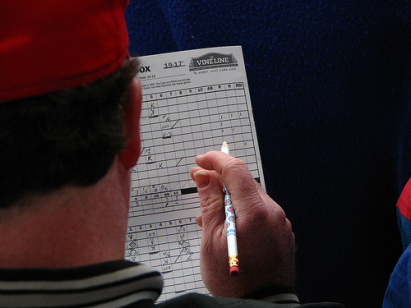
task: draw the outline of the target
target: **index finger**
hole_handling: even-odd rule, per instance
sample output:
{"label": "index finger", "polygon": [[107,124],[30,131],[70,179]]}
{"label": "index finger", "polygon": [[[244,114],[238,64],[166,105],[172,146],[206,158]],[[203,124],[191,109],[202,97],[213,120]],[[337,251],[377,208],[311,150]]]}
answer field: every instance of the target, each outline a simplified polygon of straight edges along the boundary
{"label": "index finger", "polygon": [[220,175],[224,177],[224,174],[226,177],[229,170],[234,170],[237,172],[245,173],[249,173],[248,169],[244,162],[240,159],[234,157],[230,155],[224,153],[220,151],[211,151],[204,154],[198,155],[195,159],[198,166],[204,169],[210,170],[214,170]]}
{"label": "index finger", "polygon": [[212,151],[196,157],[196,162],[202,169],[213,170],[220,175],[222,180],[231,194],[233,202],[237,200],[242,201],[241,203],[246,203],[247,201],[254,202],[250,204],[255,204],[256,198],[261,199],[260,193],[257,188],[254,179],[244,161],[227,154],[217,151]]}

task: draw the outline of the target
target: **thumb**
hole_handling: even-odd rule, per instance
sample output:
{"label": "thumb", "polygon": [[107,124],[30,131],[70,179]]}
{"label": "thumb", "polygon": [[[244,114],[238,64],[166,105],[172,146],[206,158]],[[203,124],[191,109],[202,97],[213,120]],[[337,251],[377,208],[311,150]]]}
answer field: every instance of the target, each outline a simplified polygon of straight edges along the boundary
{"label": "thumb", "polygon": [[200,170],[193,173],[193,178],[196,183],[200,201],[201,213],[201,220],[203,231],[207,232],[209,228],[210,229],[217,229],[224,228],[224,224],[225,218],[223,202],[224,202],[223,190],[217,178],[213,172],[204,170]]}

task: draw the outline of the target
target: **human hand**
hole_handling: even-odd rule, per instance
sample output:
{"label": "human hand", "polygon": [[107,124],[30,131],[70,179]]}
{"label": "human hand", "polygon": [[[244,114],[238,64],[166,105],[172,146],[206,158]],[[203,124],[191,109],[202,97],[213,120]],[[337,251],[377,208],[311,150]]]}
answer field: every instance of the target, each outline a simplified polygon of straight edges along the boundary
{"label": "human hand", "polygon": [[[294,286],[294,265],[295,241],[290,221],[286,217],[284,211],[275,201],[271,199],[254,179],[243,161],[221,152],[213,151],[196,157],[196,162],[199,167],[193,167],[190,172],[191,177],[196,183],[200,199],[201,213],[197,218],[197,222],[202,228],[200,264],[203,281],[213,296],[240,297],[256,290],[257,288],[272,284],[281,284],[289,286]],[[230,193],[235,211],[240,273],[234,277],[230,275],[228,262],[227,239],[225,223],[223,181]]]}

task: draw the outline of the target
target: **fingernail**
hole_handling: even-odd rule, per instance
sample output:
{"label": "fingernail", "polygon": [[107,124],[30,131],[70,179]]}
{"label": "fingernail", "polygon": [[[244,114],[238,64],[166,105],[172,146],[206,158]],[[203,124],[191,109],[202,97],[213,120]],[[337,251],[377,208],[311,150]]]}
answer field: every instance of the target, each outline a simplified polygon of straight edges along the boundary
{"label": "fingernail", "polygon": [[201,170],[194,173],[194,179],[198,188],[203,188],[209,185],[210,180],[208,175],[207,172]]}

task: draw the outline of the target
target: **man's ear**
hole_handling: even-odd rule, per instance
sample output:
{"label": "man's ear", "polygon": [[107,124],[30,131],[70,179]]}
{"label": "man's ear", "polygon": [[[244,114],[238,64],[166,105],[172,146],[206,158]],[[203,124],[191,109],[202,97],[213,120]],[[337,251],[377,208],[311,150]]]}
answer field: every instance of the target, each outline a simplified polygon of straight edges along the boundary
{"label": "man's ear", "polygon": [[123,164],[128,170],[135,166],[138,160],[140,153],[141,148],[140,127],[140,119],[142,104],[142,94],[141,85],[139,80],[136,76],[132,81],[130,85],[129,95],[127,104],[125,107],[124,129],[124,133],[127,138],[127,143],[123,150],[119,153],[119,157]]}

